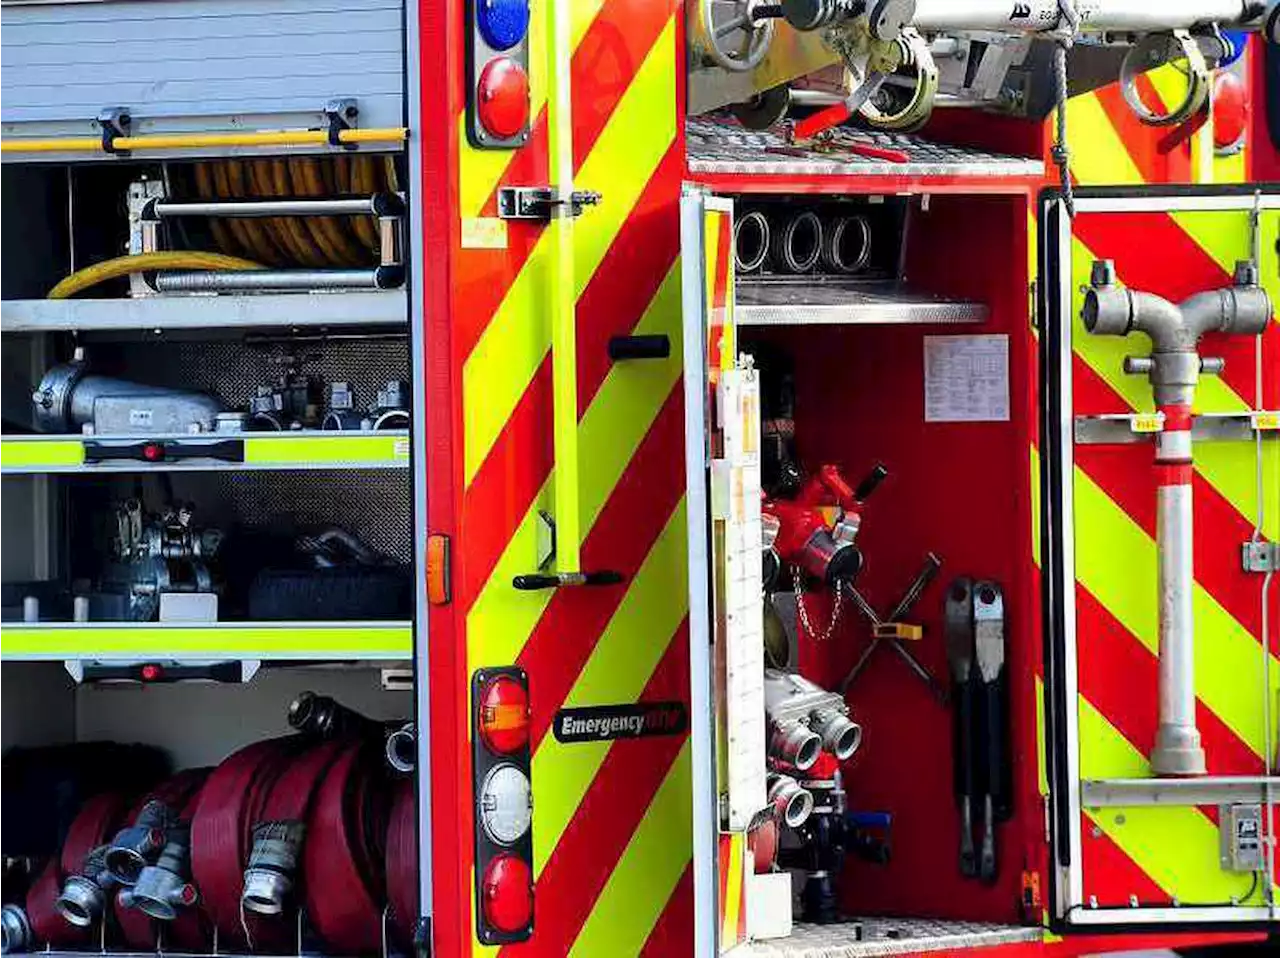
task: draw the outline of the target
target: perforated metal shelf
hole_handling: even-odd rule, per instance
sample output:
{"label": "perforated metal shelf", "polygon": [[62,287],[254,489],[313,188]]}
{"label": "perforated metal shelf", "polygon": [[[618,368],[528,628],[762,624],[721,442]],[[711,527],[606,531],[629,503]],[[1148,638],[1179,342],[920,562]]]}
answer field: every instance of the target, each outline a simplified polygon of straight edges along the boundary
{"label": "perforated metal shelf", "polygon": [[[975,149],[937,144],[916,135],[857,131],[837,127],[821,148],[791,147],[780,134],[772,131],[752,131],[712,120],[690,119],[686,125],[688,164],[691,172],[715,175],[746,174],[768,176],[853,176],[910,178],[953,177],[1041,177],[1045,172],[1042,160],[991,153]],[[906,155],[907,162],[896,162],[858,154],[852,149],[859,144],[898,151]]]}
{"label": "perforated metal shelf", "polygon": [[759,278],[741,277],[735,285],[735,320],[741,326],[915,324],[959,324],[982,323],[988,318],[988,307],[979,303],[949,300],[902,288],[892,283],[851,282],[819,278]]}
{"label": "perforated metal shelf", "polygon": [[921,919],[873,918],[852,919],[842,924],[821,925],[797,924],[788,938],[750,943],[743,953],[756,958],[859,958],[863,956],[896,955],[1039,941],[1043,935],[1040,929],[986,923]]}

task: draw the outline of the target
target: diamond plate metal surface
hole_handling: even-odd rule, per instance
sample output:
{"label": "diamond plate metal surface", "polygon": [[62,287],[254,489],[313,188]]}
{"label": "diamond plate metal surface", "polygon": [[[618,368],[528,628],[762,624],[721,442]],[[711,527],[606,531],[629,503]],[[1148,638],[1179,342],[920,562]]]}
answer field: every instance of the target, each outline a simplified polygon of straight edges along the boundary
{"label": "diamond plate metal surface", "polygon": [[984,304],[948,300],[902,289],[891,283],[872,284],[807,278],[803,280],[753,279],[743,277],[735,286],[735,318],[740,326],[850,324],[899,324],[922,323],[946,324],[981,323],[988,318],[988,309]]}
{"label": "diamond plate metal surface", "polygon": [[817,925],[798,923],[789,938],[749,943],[743,950],[743,954],[757,958],[858,958],[862,956],[897,955],[949,949],[973,948],[1042,940],[1042,929],[975,922],[870,917],[853,919],[841,924]]}
{"label": "diamond plate metal surface", "polygon": [[[834,129],[821,149],[793,147],[773,131],[751,131],[711,120],[690,118],[686,124],[688,163],[692,173],[721,174],[875,176],[914,177],[949,176],[994,177],[1043,176],[1045,167],[1041,160],[990,153],[980,150],[936,144],[915,135]],[[849,148],[859,144],[891,149],[908,154],[908,163],[893,162],[852,153]]]}

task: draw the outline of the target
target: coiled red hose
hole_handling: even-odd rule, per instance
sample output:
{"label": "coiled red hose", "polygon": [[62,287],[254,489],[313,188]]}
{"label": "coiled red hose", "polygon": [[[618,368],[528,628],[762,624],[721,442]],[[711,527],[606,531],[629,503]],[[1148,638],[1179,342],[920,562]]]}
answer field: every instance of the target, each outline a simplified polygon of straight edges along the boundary
{"label": "coiled red hose", "polygon": [[390,914],[390,928],[396,944],[406,951],[412,950],[418,912],[418,869],[416,831],[417,808],[415,784],[413,778],[401,778],[394,783],[386,842],[385,865],[385,878]]}
{"label": "coiled red hose", "polygon": [[239,906],[240,892],[251,843],[253,826],[259,819],[272,787],[290,759],[302,746],[303,740],[296,735],[252,744],[231,755],[216,768],[202,789],[192,820],[192,873],[207,913],[218,931],[219,939],[239,948],[247,947]]}
{"label": "coiled red hose", "polygon": [[88,854],[115,833],[127,806],[127,799],[120,793],[102,793],[88,800],[82,807],[70,825],[59,856],[49,862],[29,891],[26,903],[28,920],[37,939],[49,946],[69,948],[91,944],[98,932],[95,928],[75,926],[65,920],[55,906],[66,877],[79,872]]}

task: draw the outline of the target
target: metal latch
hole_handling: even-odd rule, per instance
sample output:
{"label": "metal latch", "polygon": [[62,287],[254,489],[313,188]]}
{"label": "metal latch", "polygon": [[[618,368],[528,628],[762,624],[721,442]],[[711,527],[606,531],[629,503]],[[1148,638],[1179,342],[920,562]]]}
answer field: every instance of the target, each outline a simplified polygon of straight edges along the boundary
{"label": "metal latch", "polygon": [[548,186],[531,187],[503,187],[498,192],[497,210],[500,218],[544,221],[563,216],[576,217],[582,213],[585,206],[596,205],[601,201],[601,194],[593,191],[572,191],[566,199],[557,188]]}
{"label": "metal latch", "polygon": [[1273,543],[1262,541],[1249,541],[1242,544],[1242,563],[1244,571],[1263,574],[1280,572],[1280,543]]}
{"label": "metal latch", "polygon": [[341,138],[341,132],[348,130],[355,129],[359,115],[359,108],[355,98],[335,98],[327,101],[324,110],[327,139],[331,147],[352,150],[357,148],[356,143],[344,143]]}

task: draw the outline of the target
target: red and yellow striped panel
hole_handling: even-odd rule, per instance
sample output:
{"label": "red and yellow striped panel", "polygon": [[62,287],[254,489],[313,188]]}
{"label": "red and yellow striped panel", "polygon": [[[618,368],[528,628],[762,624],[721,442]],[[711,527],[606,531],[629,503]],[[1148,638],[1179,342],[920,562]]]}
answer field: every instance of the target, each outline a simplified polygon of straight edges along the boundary
{"label": "red and yellow striped panel", "polygon": [[[512,588],[512,576],[537,571],[542,512],[553,513],[556,476],[552,443],[551,232],[538,222],[507,222],[506,246],[457,249],[453,349],[461,387],[462,499],[456,569],[457,601],[464,612],[467,672],[483,666],[518,663],[529,673],[533,728],[535,930],[529,942],[497,949],[471,942],[471,953],[560,956],[679,954],[692,950],[690,764],[688,735],[566,745],[550,732],[559,708],[688,699],[688,647],[685,515],[683,493],[683,435],[678,197],[683,166],[677,76],[683,64],[675,0],[584,0],[571,6],[571,131],[576,189],[599,191],[603,200],[574,221],[572,230],[576,327],[581,568],[621,572],[625,582],[616,586],[522,593]],[[549,182],[548,75],[538,58],[547,49],[549,0],[532,0],[531,91],[534,121],[528,144],[514,152],[475,150],[467,144],[461,117],[457,126],[459,216],[465,221],[495,216],[498,188]],[[606,350],[611,336],[665,332],[675,348],[668,360],[612,364]]]}
{"label": "red and yellow striped panel", "polygon": [[746,877],[750,862],[745,831],[720,834],[718,845],[718,884],[717,893],[720,922],[718,933],[718,949],[721,954],[728,952],[746,940]]}
{"label": "red and yellow striped panel", "polygon": [[[1074,477],[1080,772],[1082,778],[1147,777],[1156,724],[1157,621],[1155,499],[1149,445],[1076,445]],[[1266,538],[1280,538],[1280,443],[1264,442],[1260,482],[1253,442],[1206,443],[1196,445],[1194,491],[1197,720],[1211,774],[1261,774],[1264,748],[1263,696],[1280,693],[1280,637],[1272,632],[1270,651],[1262,649],[1262,578],[1241,571],[1239,546],[1253,534],[1262,489]],[[1123,356],[1143,351],[1146,341],[1088,335],[1078,316],[1092,261],[1112,258],[1121,282],[1177,301],[1195,292],[1229,283],[1234,262],[1250,255],[1248,212],[1082,213],[1075,219],[1072,255],[1074,413],[1089,415],[1153,410],[1153,399],[1146,378],[1124,375]],[[1102,907],[1187,902],[1226,904],[1249,891],[1250,878],[1220,870],[1216,808],[1143,807],[1085,810],[1082,823],[1083,892]],[[1075,182],[1086,186],[1239,181],[1244,162],[1218,160],[1208,169],[1195,147],[1198,134],[1144,127],[1134,118],[1113,86],[1071,100],[1069,110]],[[1262,339],[1260,357],[1251,338],[1206,338],[1206,352],[1226,358],[1225,375],[1203,377],[1197,395],[1197,412],[1232,412],[1280,406],[1280,324],[1273,324]],[[1262,218],[1263,277],[1274,300],[1280,303],[1280,276],[1275,253],[1280,217],[1269,211]],[[1171,98],[1157,70],[1147,95]],[[1270,654],[1271,687],[1263,692],[1263,666]],[[1272,594],[1271,621],[1280,621],[1280,598]],[[1255,376],[1258,358],[1266,372],[1260,396]]]}

